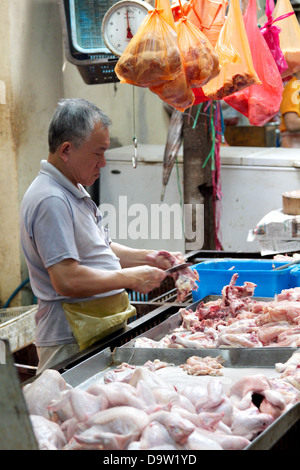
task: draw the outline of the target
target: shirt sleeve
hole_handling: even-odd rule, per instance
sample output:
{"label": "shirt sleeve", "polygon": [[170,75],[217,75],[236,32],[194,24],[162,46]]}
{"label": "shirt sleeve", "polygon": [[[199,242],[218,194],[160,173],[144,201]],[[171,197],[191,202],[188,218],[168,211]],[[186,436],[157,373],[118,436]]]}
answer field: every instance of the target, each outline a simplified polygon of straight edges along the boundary
{"label": "shirt sleeve", "polygon": [[39,206],[34,222],[33,229],[33,233],[35,245],[45,267],[47,268],[65,259],[70,258],[80,261],[75,241],[73,225],[73,221],[72,210],[65,201],[58,197],[53,196],[43,200]]}
{"label": "shirt sleeve", "polygon": [[283,115],[289,112],[295,112],[300,118],[300,81],[296,80],[290,80],[284,88],[280,110],[282,115]]}

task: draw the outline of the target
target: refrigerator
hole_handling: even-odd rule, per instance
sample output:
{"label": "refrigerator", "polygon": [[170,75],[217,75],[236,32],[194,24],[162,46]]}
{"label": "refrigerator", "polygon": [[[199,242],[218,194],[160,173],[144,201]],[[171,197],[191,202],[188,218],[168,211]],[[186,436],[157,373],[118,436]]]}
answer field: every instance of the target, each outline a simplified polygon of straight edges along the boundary
{"label": "refrigerator", "polygon": [[[164,200],[161,202],[164,145],[147,145],[139,144],[137,166],[133,168],[132,159],[134,152],[133,145],[111,149],[106,152],[107,167],[101,169],[100,186],[100,208],[105,209],[104,218],[110,230],[111,237],[116,241],[131,247],[139,248],[162,249],[185,252],[184,231],[179,213],[183,203],[183,151],[179,151],[178,162],[174,164],[166,190]],[[240,147],[220,146],[221,164],[221,182],[222,194],[219,237],[224,251],[245,252],[260,252],[258,241],[247,242],[248,232],[255,227],[261,218],[269,212],[282,208],[282,192],[300,189],[300,149],[267,147]],[[156,216],[161,204],[174,209],[173,219],[170,221],[170,212],[161,211],[160,218],[151,216],[151,207],[157,208]],[[163,226],[171,228],[163,234]]]}

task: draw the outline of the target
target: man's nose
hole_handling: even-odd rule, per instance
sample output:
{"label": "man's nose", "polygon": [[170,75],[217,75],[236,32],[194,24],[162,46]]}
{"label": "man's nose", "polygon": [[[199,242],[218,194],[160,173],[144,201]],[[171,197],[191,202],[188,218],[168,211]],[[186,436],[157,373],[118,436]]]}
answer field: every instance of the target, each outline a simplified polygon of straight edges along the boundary
{"label": "man's nose", "polygon": [[103,156],[99,161],[97,166],[100,168],[102,168],[106,166],[106,159],[104,155]]}

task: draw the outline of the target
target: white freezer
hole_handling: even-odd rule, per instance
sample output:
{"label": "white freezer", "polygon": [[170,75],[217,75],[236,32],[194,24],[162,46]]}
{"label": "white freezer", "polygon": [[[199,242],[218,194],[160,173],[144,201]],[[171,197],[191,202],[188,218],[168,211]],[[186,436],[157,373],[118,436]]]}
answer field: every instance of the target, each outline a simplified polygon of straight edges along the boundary
{"label": "white freezer", "polygon": [[[221,215],[221,240],[225,251],[259,252],[260,248],[258,242],[247,242],[248,233],[264,215],[271,211],[282,207],[282,192],[300,189],[300,149],[248,147],[231,147],[221,146],[221,157],[222,204]],[[138,165],[134,170],[132,163],[133,145],[112,149],[106,152],[107,166],[101,170],[100,187],[100,204],[107,203],[116,208],[117,215],[121,218],[122,234],[117,227],[115,240],[133,247],[139,247],[185,251],[184,239],[175,239],[179,232],[171,233],[171,241],[166,241],[164,233],[159,239],[151,237],[151,231],[148,225],[149,238],[131,238],[138,236],[137,223],[137,218],[130,233],[123,235],[129,227],[130,232],[130,217],[127,210],[139,210],[134,204],[140,203],[147,207],[150,213],[150,205],[159,205],[162,186],[162,166],[164,150],[164,145],[146,145],[138,144]],[[170,205],[174,204],[181,205],[183,194],[183,164],[182,153],[180,151],[178,169],[178,177],[176,165],[174,165],[166,191],[163,203]],[[127,216],[127,228],[125,221]]]}

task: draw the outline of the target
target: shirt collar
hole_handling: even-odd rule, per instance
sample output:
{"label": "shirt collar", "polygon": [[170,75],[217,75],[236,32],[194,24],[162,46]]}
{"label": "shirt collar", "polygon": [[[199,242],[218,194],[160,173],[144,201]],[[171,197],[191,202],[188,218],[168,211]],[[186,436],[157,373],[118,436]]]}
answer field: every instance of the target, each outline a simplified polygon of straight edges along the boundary
{"label": "shirt collar", "polygon": [[82,198],[86,197],[90,198],[89,194],[81,184],[76,187],[66,176],[53,165],[46,160],[42,160],[40,166],[40,173],[45,174],[51,177],[58,183],[73,194],[76,198]]}

